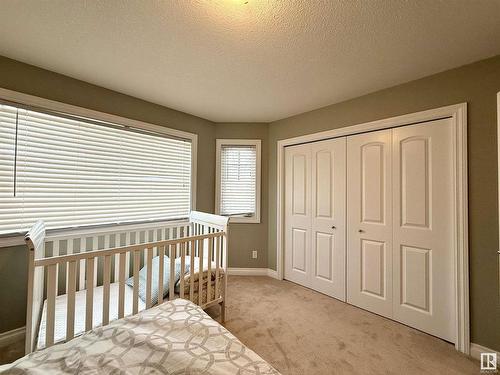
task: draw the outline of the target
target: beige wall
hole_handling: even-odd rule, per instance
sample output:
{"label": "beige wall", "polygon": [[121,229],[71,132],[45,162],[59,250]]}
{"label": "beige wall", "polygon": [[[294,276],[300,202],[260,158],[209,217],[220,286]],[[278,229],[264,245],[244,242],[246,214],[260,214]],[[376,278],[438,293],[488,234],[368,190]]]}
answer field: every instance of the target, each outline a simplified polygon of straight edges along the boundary
{"label": "beige wall", "polygon": [[[209,121],[96,86],[0,56],[0,87],[45,98],[163,126],[182,130],[198,134],[197,203],[197,209],[202,211],[213,212],[214,204],[215,133],[215,125]],[[27,254],[24,246],[7,248],[0,248],[0,332],[23,326],[25,322],[27,267]]]}
{"label": "beige wall", "polygon": [[[244,268],[253,267],[263,267],[267,268],[268,256],[267,246],[268,234],[268,217],[267,213],[268,201],[268,151],[269,147],[268,140],[268,125],[261,123],[216,123],[216,138],[223,139],[262,139],[261,190],[261,224],[248,224],[238,223],[230,225],[230,245],[231,251],[229,261],[230,267],[240,267]],[[252,259],[251,254],[252,250],[258,250],[258,259]]]}
{"label": "beige wall", "polygon": [[276,261],[276,142],[281,139],[342,127],[463,102],[468,102],[469,222],[471,326],[472,341],[500,351],[500,308],[497,253],[498,245],[496,131],[496,94],[500,89],[500,56],[493,58],[394,87],[344,102],[275,122],[270,124],[269,131],[269,180],[269,267],[275,269]]}

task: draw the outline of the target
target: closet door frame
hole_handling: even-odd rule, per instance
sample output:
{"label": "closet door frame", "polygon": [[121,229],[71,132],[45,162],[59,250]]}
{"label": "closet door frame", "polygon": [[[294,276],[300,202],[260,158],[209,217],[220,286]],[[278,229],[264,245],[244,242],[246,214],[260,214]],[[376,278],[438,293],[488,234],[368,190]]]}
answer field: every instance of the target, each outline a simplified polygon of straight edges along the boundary
{"label": "closet door frame", "polygon": [[392,128],[446,118],[450,118],[452,122],[453,133],[454,201],[453,210],[454,226],[454,262],[453,267],[455,283],[455,315],[456,319],[455,334],[456,339],[455,346],[456,350],[470,355],[469,285],[468,227],[467,132],[467,102],[448,106],[360,124],[277,141],[277,246],[276,253],[277,278],[282,280],[284,275],[284,209],[285,205],[284,196],[285,189],[284,156],[285,147],[293,145],[358,134],[367,132]]}

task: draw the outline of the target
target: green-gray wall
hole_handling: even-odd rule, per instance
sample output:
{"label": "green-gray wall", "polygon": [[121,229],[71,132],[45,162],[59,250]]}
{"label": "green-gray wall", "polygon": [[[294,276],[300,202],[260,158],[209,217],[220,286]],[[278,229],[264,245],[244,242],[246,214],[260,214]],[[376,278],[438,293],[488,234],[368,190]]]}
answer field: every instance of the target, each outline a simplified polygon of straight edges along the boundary
{"label": "green-gray wall", "polygon": [[[268,151],[269,147],[268,140],[268,125],[263,123],[216,123],[216,138],[221,139],[259,139],[262,141],[261,162],[261,224],[246,224],[240,223],[234,224],[230,224],[230,244],[231,252],[230,263],[231,267],[251,268],[267,268],[268,256],[267,246],[268,232],[268,218],[267,214],[268,200]],[[252,259],[251,254],[252,250],[258,250],[258,259]]]}
{"label": "green-gray wall", "polygon": [[[276,267],[276,140],[370,121],[462,102],[468,102],[470,279],[471,291],[471,329],[473,342],[500,350],[500,306],[498,284],[498,264],[496,252],[498,248],[496,135],[496,94],[500,89],[500,56],[364,96],[269,124],[218,124],[64,76],[5,58],[0,56],[0,87],[83,107],[199,134],[197,190],[197,209],[209,212],[214,210],[215,138],[258,138],[263,140],[262,159],[262,183],[261,224],[232,224],[230,267]],[[26,249],[22,246],[0,249],[0,332],[23,326],[25,321],[26,277]],[[258,260],[251,259],[251,250],[259,250]]]}
{"label": "green-gray wall", "polygon": [[448,105],[468,102],[468,158],[469,180],[469,237],[470,271],[471,332],[471,341],[500,351],[500,305],[499,292],[498,245],[496,129],[496,95],[500,90],[500,55],[493,58],[431,76],[330,106],[271,123],[269,129],[269,179],[269,227],[268,231],[269,267],[275,269],[276,262],[276,145],[278,140],[292,137],[371,121]]}
{"label": "green-gray wall", "polygon": [[[0,87],[57,101],[142,121],[198,134],[197,198],[197,209],[202,211],[213,212],[214,204],[214,192],[215,182],[214,178],[215,160],[215,124],[210,121],[141,100],[58,74],[0,56]],[[25,325],[26,295],[27,256],[25,246],[0,249],[0,332],[7,331]]]}

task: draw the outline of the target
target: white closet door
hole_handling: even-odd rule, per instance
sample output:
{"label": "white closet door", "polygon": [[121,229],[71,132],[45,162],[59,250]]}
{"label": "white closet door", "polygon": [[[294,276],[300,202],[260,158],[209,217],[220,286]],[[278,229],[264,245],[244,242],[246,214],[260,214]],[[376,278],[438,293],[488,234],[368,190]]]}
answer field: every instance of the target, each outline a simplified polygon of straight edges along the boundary
{"label": "white closet door", "polygon": [[347,250],[348,288],[348,302],[355,305],[388,317],[392,317],[392,205],[391,130],[384,130],[347,137],[347,200],[348,212],[347,217],[348,229]]}
{"label": "white closet door", "polygon": [[455,342],[454,324],[455,320],[454,307],[453,252],[453,192],[452,125],[449,119],[393,129],[393,170],[394,192],[393,206],[394,246],[393,257],[394,319],[450,341]]}
{"label": "white closet door", "polygon": [[311,149],[309,144],[295,146],[285,148],[285,184],[286,188],[285,195],[285,278],[289,280],[305,286],[309,286],[311,267],[310,263],[311,231]]}
{"label": "white closet door", "polygon": [[311,288],[345,301],[345,229],[346,185],[346,138],[335,139],[311,143],[312,178],[311,191],[312,213],[311,232],[312,248],[311,259],[312,271],[310,282]]}
{"label": "white closet door", "polygon": [[285,151],[285,178],[286,182],[285,201],[285,278],[289,280],[345,301],[345,238],[346,138],[329,140],[289,147]]}

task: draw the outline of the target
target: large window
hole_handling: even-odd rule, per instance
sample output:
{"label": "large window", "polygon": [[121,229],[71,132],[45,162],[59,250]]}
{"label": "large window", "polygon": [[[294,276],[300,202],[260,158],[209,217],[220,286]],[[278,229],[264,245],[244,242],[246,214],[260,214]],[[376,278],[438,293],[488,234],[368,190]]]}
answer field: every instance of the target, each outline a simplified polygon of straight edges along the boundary
{"label": "large window", "polygon": [[232,217],[231,222],[260,223],[260,178],[261,140],[231,140],[217,139],[217,164],[216,213],[223,215]]}
{"label": "large window", "polygon": [[35,109],[2,101],[0,110],[0,234],[24,232],[37,220],[42,219],[48,228],[62,228],[184,218],[188,216],[191,206],[192,145],[189,139],[175,138],[161,133],[69,115]]}

